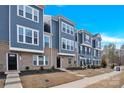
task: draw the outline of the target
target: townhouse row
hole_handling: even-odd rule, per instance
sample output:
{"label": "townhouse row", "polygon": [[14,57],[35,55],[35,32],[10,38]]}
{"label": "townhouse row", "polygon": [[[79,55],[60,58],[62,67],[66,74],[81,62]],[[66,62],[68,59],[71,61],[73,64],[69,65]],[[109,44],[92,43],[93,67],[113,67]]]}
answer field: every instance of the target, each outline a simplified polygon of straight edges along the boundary
{"label": "townhouse row", "polygon": [[24,70],[28,67],[33,70],[35,69],[39,69],[42,65],[45,69],[50,68],[53,66],[56,68],[79,67],[77,66],[90,66],[95,65],[99,66],[101,62],[101,38],[100,34],[93,35],[87,31],[85,30],[76,30],[75,25],[75,23],[68,19],[62,16],[58,16],[44,15],[44,7],[39,5],[16,5],[9,6],[5,5],[4,6],[0,6],[0,12],[1,10],[0,19],[0,71],[4,71],[17,70],[19,71]]}

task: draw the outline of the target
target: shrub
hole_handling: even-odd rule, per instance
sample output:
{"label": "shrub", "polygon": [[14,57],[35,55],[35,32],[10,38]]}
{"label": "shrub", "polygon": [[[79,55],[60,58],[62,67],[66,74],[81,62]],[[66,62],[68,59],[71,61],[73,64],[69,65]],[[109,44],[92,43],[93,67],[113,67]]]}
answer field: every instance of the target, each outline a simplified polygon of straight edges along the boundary
{"label": "shrub", "polygon": [[113,63],[111,66],[111,69],[114,69],[115,65]]}
{"label": "shrub", "polygon": [[30,68],[31,67],[27,66],[26,65],[25,70],[29,70]]}
{"label": "shrub", "polygon": [[44,70],[43,66],[41,66],[39,70]]}
{"label": "shrub", "polygon": [[101,67],[106,68],[107,66],[107,62],[103,59],[101,63]]}
{"label": "shrub", "polygon": [[94,69],[97,67],[93,65],[92,64],[91,68]]}
{"label": "shrub", "polygon": [[69,68],[65,68],[68,70],[82,70],[82,67],[67,67]]}

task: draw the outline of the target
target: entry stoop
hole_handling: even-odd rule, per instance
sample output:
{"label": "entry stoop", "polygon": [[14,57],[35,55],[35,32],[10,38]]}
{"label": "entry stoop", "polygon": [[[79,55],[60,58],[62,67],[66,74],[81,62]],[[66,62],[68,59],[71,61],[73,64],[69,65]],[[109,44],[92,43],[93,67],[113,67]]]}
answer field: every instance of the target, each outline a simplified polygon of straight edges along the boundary
{"label": "entry stoop", "polygon": [[4,88],[22,88],[21,79],[20,81],[19,72],[17,71],[10,71],[5,73],[7,74],[7,75]]}

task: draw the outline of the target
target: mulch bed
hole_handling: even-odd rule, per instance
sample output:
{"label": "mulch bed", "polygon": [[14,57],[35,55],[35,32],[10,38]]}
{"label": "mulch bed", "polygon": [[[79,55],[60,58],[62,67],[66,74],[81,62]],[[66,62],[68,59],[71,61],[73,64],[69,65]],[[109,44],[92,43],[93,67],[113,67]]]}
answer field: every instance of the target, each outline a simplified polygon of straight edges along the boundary
{"label": "mulch bed", "polygon": [[52,73],[59,72],[65,72],[58,69],[50,70],[52,69],[45,69],[43,70],[32,70],[20,71],[22,72],[18,75],[22,76],[29,75],[42,74]]}

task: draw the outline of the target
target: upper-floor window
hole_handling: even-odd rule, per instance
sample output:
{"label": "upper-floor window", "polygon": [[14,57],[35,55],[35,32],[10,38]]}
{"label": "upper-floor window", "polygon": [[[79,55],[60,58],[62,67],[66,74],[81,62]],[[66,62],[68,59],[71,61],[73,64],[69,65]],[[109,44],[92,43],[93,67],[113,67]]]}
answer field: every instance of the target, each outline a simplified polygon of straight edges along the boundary
{"label": "upper-floor window", "polygon": [[39,32],[40,31],[36,30],[26,27],[17,25],[17,42],[26,44],[39,45]]}
{"label": "upper-floor window", "polygon": [[62,44],[61,42],[62,46],[62,49],[65,50],[73,51],[74,49],[74,41],[64,38],[62,38]]}
{"label": "upper-floor window", "polygon": [[80,54],[82,54],[83,48],[83,46],[80,46]]}
{"label": "upper-floor window", "polygon": [[86,34],[85,35],[84,40],[86,41],[84,42],[90,43],[90,36]]}
{"label": "upper-floor window", "polygon": [[44,46],[50,48],[50,36],[44,35]]}
{"label": "upper-floor window", "polygon": [[18,13],[20,16],[24,16],[24,6],[23,5],[19,5],[18,8]]}
{"label": "upper-floor window", "polygon": [[62,22],[62,31],[68,34],[74,35],[74,27],[73,27],[70,25],[66,23]]}
{"label": "upper-floor window", "polygon": [[66,50],[67,49],[66,44],[67,46],[67,42],[65,38],[62,38],[62,49]]}
{"label": "upper-floor window", "polygon": [[74,50],[74,41],[71,41],[71,50]]}
{"label": "upper-floor window", "polygon": [[18,5],[17,8],[17,15],[25,18],[36,22],[39,22],[39,10],[36,9],[30,6],[20,5]]}
{"label": "upper-floor window", "polygon": [[101,45],[100,41],[97,41],[97,42],[98,45],[97,45],[100,49],[100,43]]}

